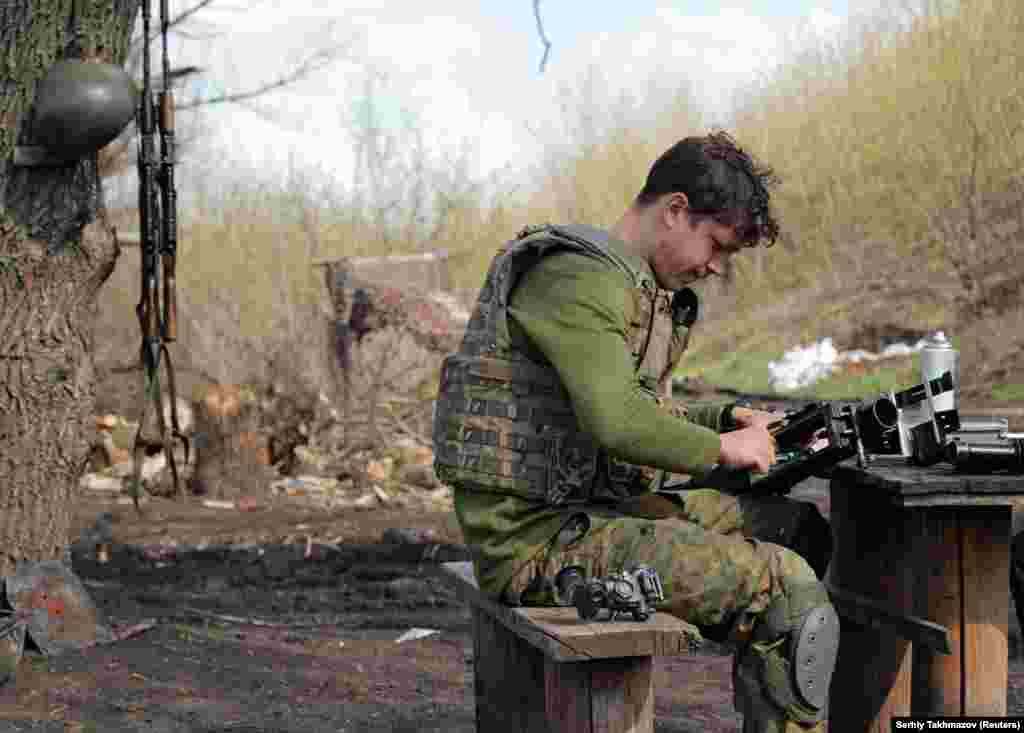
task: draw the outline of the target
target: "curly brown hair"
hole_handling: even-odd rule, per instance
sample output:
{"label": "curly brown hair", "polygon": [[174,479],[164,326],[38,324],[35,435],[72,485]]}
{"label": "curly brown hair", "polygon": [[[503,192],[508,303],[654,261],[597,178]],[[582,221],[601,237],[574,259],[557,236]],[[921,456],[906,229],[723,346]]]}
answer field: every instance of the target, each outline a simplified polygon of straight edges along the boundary
{"label": "curly brown hair", "polygon": [[750,247],[763,240],[770,247],[778,238],[779,226],[771,206],[769,189],[780,181],[771,168],[762,164],[741,148],[729,134],[723,131],[717,131],[705,136],[684,138],[666,151],[652,165],[644,186],[636,198],[636,205],[646,207],[667,193],[682,192],[688,198],[690,214],[697,218],[709,217],[735,227],[741,241]]}

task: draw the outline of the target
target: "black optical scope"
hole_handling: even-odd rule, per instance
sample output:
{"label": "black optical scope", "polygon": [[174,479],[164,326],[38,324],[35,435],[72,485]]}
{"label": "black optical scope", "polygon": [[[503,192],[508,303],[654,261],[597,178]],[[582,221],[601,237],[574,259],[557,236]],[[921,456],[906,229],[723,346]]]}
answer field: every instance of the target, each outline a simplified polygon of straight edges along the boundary
{"label": "black optical scope", "polygon": [[971,473],[989,473],[1001,471],[1010,471],[1016,473],[1024,473],[1024,438],[1009,438],[996,443],[951,442],[947,446],[947,459],[959,471]]}

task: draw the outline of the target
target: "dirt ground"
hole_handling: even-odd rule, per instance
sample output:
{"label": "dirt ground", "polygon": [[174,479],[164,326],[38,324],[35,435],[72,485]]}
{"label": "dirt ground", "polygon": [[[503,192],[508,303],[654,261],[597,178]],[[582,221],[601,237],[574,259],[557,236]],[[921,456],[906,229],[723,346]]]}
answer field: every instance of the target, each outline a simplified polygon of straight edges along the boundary
{"label": "dirt ground", "polygon": [[[52,657],[27,652],[19,666],[16,681],[0,689],[0,731],[211,733],[334,733],[340,731],[475,731],[470,616],[439,572],[438,563],[468,558],[451,511],[418,507],[318,508],[284,497],[258,496],[227,509],[204,506],[202,496],[178,500],[148,498],[141,515],[122,497],[82,491],[72,537],[86,536],[100,515],[110,512],[113,541],[107,562],[100,562],[94,545],[79,542],[72,549],[73,566],[119,641]],[[656,660],[656,730],[660,733],[722,733],[739,730],[740,718],[732,711],[729,651],[709,642],[698,654]],[[1015,616],[1011,610],[1010,715],[1024,715],[1024,663]],[[828,514],[826,483],[812,480],[798,487],[793,496],[813,501]],[[409,630],[430,630],[420,638],[398,641]]]}
{"label": "dirt ground", "polygon": [[[112,628],[127,639],[53,657],[25,654],[15,683],[0,690],[0,729],[7,731],[190,731],[201,732],[454,731],[475,731],[471,669],[472,647],[468,612],[438,573],[438,563],[469,558],[463,547],[450,541],[453,528],[448,514],[365,513],[358,517],[310,516],[308,512],[280,507],[263,512],[241,513],[157,500],[146,503],[147,518],[113,500],[90,497],[80,505],[79,525],[86,528],[100,512],[112,512],[115,542],[107,562],[99,563],[92,547],[74,547],[72,564]],[[727,656],[708,654],[660,661],[657,707],[658,731],[735,731],[739,718],[731,711],[730,662]],[[352,532],[349,539],[337,545],[279,544],[242,540],[277,535],[307,524],[314,533],[328,523],[332,532]],[[389,543],[378,541],[389,526],[436,533],[429,542]],[[434,629],[430,636],[399,643],[396,639],[411,629]]]}
{"label": "dirt ground", "polygon": [[[75,545],[72,564],[120,641],[53,657],[25,654],[15,683],[0,689],[0,730],[9,731],[220,733],[322,733],[342,731],[438,731],[468,733],[475,731],[469,615],[438,570],[438,563],[468,558],[448,512],[340,511],[333,516],[283,504],[252,512],[203,508],[196,499],[184,504],[155,498],[145,505],[145,517],[111,498],[86,496],[79,507],[77,525],[86,529],[101,512],[112,512],[114,541],[107,563],[99,563],[94,547]],[[740,729],[731,703],[730,660],[726,649],[709,643],[699,654],[657,660],[656,730],[660,733],[723,733]],[[1024,715],[1024,665],[1014,644],[1009,693],[1010,715]],[[797,495],[828,509],[823,482],[799,487]],[[381,542],[389,527],[424,532],[413,542]],[[337,544],[308,543],[303,535],[345,535]],[[411,629],[434,630],[422,638],[398,642]],[[278,542],[283,534],[300,537],[292,544]]]}

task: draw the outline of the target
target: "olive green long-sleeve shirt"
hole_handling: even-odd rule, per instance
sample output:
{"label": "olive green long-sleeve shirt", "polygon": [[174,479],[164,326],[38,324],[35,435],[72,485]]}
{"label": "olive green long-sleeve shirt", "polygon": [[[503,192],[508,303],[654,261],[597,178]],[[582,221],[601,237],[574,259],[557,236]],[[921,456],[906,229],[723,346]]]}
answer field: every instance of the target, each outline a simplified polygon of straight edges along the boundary
{"label": "olive green long-sleeve shirt", "polygon": [[[677,418],[657,406],[654,395],[638,378],[627,343],[626,300],[630,284],[623,273],[599,260],[572,252],[548,255],[526,273],[509,299],[509,337],[514,347],[549,362],[556,369],[570,397],[581,429],[592,435],[605,450],[621,460],[678,473],[704,473],[718,461],[720,448],[719,430],[724,404],[691,409],[688,421]],[[466,542],[477,549],[477,575],[483,592],[497,594],[518,569],[557,534],[565,517],[564,510],[504,495],[455,490],[455,508]],[[631,258],[640,271],[651,272],[646,262]],[[612,239],[611,246],[625,256],[621,243]],[[498,344],[500,350],[511,344]]]}

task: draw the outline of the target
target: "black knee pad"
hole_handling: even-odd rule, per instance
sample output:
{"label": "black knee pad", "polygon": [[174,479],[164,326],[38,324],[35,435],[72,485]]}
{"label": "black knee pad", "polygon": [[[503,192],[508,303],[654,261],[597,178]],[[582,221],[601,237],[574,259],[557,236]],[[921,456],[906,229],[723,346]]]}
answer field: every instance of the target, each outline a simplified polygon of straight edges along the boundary
{"label": "black knee pad", "polygon": [[839,634],[839,619],[823,587],[818,583],[793,588],[788,597],[779,597],[767,609],[761,626],[755,630],[755,639],[749,650],[751,661],[758,674],[765,694],[790,716],[805,723],[821,720],[825,716],[830,682],[838,654]]}

